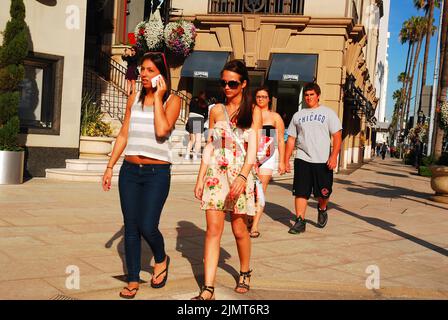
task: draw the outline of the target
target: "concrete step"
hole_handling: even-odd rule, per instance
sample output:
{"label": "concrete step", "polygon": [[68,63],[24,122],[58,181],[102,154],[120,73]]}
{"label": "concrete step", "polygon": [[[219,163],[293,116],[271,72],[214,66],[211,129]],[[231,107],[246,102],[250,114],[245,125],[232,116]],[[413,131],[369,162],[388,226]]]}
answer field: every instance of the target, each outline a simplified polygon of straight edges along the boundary
{"label": "concrete step", "polygon": [[[51,179],[69,181],[74,181],[97,182],[101,182],[105,170],[92,170],[86,171],[80,170],[76,170],[64,168],[59,169],[46,169],[46,178]],[[119,171],[114,170],[112,182],[118,182],[118,177]]]}
{"label": "concrete step", "polygon": [[[66,169],[70,170],[79,171],[103,171],[107,168],[108,159],[67,159],[66,162]],[[122,164],[122,159],[116,163],[115,168],[118,171]]]}

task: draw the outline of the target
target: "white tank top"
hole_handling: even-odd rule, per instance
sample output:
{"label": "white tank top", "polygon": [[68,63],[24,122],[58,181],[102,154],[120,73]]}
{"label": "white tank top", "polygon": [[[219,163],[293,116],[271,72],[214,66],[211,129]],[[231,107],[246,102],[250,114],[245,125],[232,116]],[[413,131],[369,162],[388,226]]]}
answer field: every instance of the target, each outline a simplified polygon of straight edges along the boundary
{"label": "white tank top", "polygon": [[[163,161],[172,162],[172,157],[169,139],[170,135],[163,138],[157,138],[155,133],[154,118],[154,106],[145,106],[142,110],[142,102],[139,101],[140,93],[138,93],[131,108],[131,112],[127,145],[125,151],[125,155],[138,155]],[[165,103],[163,107],[165,108]]]}

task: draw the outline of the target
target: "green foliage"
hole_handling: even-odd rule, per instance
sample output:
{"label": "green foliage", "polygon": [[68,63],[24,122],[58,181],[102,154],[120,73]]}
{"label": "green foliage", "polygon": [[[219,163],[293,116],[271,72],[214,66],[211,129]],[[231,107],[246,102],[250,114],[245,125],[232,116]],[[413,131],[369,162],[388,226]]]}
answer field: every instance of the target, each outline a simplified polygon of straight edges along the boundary
{"label": "green foliage", "polygon": [[0,68],[0,92],[7,92],[16,91],[24,77],[25,73],[25,69],[24,69],[23,65],[10,64],[3,68]]}
{"label": "green foliage", "polygon": [[10,16],[14,19],[20,20],[24,20],[25,18],[25,6],[22,0],[11,0],[10,12]]}
{"label": "green foliage", "polygon": [[10,64],[17,64],[21,63],[28,53],[28,47],[27,32],[24,30],[16,34],[14,34],[14,38],[6,45],[4,44],[0,51],[0,68]]}
{"label": "green foliage", "polygon": [[431,170],[426,166],[421,165],[420,167],[419,165],[419,172],[418,172],[420,176],[429,177],[433,176],[432,175]]}
{"label": "green foliage", "polygon": [[18,132],[19,132],[20,124],[18,116],[13,116],[7,123],[1,127],[0,132],[0,150],[9,151],[19,151],[22,149],[21,148],[17,146],[16,140]]}
{"label": "green foliage", "polygon": [[102,118],[103,114],[99,105],[96,104],[93,98],[93,94],[88,93],[82,97],[81,116],[81,135],[86,136],[94,136],[98,137],[109,136],[113,133],[112,132],[110,124],[102,122]]}
{"label": "green foliage", "polygon": [[11,20],[7,23],[5,28],[2,46],[0,48],[0,150],[16,151],[20,150],[17,144],[17,137],[20,127],[19,119],[17,115],[20,93],[20,84],[24,77],[25,72],[22,64],[24,59],[28,53],[28,37],[27,39],[28,29],[25,20],[25,6],[22,0],[11,0],[10,12]]}
{"label": "green foliage", "polygon": [[7,92],[0,95],[0,127],[6,123],[2,123],[7,119],[9,119],[16,115],[17,115],[17,108],[14,107],[19,104],[19,96],[20,98],[19,92]]}
{"label": "green foliage", "polygon": [[432,156],[426,156],[422,158],[421,163],[423,166],[428,167],[431,165],[435,163],[435,158]]}
{"label": "green foliage", "polygon": [[4,39],[4,43],[8,44],[14,39],[15,35],[16,35],[24,30],[24,25],[23,21],[15,20],[10,20],[6,25],[5,29],[3,33]]}

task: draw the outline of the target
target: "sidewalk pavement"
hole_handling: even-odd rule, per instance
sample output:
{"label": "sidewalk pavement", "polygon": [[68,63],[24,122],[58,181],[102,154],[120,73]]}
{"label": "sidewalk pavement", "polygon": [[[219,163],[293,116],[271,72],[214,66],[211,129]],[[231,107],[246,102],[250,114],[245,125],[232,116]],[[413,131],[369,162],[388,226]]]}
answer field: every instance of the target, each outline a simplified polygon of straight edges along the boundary
{"label": "sidewalk pavement", "polygon": [[[292,180],[286,180],[270,183],[267,195],[267,205],[260,226],[261,237],[253,240],[251,265],[253,272],[250,292],[244,296],[233,292],[239,267],[236,245],[231,230],[230,223],[226,223],[221,245],[220,261],[217,274],[216,299],[448,299],[448,206],[430,201],[431,190],[428,178],[418,176],[412,167],[403,165],[398,159],[376,159],[349,175],[336,174],[328,224],[323,230],[314,225],[317,218],[316,202],[311,199],[306,217],[309,221],[306,234],[294,235],[287,233],[293,217],[293,198],[290,191]],[[0,299],[120,299],[118,293],[124,285],[123,229],[117,184],[106,194],[97,183],[53,181],[45,179],[33,179],[19,186],[0,186]],[[163,289],[153,289],[149,286],[152,255],[146,244],[143,253],[141,276],[146,283],[142,284],[136,299],[188,299],[197,294],[203,271],[202,261],[205,217],[193,195],[193,183],[176,183],[172,187],[161,220],[161,230],[165,238],[166,249],[171,258],[168,283]],[[71,277],[74,265],[80,270],[80,289],[70,289]],[[368,289],[365,284],[373,284],[378,274],[380,289]]]}

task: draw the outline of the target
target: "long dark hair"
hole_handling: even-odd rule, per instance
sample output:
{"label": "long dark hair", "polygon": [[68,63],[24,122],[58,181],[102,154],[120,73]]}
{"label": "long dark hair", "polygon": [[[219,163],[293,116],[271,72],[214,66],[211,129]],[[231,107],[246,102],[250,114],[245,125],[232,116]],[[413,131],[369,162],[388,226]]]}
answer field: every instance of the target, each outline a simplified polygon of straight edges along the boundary
{"label": "long dark hair", "polygon": [[[168,98],[171,93],[171,87],[170,70],[166,62],[166,59],[163,53],[155,52],[148,52],[143,55],[140,61],[141,66],[146,60],[150,60],[156,66],[160,73],[164,78],[167,86],[167,90],[163,98],[164,103]],[[145,97],[147,93],[145,88],[142,86],[141,92],[140,94],[139,101],[143,104]]]}
{"label": "long dark hair", "polygon": [[271,95],[270,90],[267,86],[260,86],[262,87],[258,87],[254,92],[254,98],[256,102],[256,96],[259,91],[265,91],[268,95],[269,99],[268,108],[270,111],[272,107],[271,105],[272,99]]}
{"label": "long dark hair", "polygon": [[240,82],[242,83],[246,80],[246,86],[243,90],[243,95],[238,113],[235,115],[237,128],[246,129],[251,127],[253,119],[252,114],[252,97],[250,91],[250,82],[247,68],[245,64],[240,60],[233,60],[226,63],[221,72],[221,78],[224,71],[229,71],[234,72],[240,75]]}

